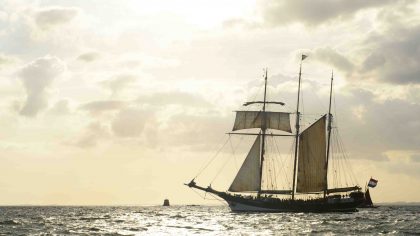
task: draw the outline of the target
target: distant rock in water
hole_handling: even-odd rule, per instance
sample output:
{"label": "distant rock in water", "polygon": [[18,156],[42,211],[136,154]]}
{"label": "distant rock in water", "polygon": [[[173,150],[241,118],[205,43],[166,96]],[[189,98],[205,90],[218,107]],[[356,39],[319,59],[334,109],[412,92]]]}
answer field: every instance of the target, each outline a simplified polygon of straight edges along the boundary
{"label": "distant rock in water", "polygon": [[169,199],[165,199],[163,205],[164,206],[170,206]]}

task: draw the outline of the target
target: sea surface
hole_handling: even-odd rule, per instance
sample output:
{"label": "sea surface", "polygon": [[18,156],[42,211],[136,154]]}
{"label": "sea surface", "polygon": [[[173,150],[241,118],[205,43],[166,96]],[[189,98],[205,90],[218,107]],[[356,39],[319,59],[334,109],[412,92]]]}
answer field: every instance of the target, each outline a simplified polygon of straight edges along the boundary
{"label": "sea surface", "polygon": [[0,235],[195,235],[261,235],[320,234],[339,235],[416,234],[420,235],[420,206],[381,206],[375,209],[362,209],[355,213],[324,213],[320,214],[310,213],[233,213],[225,206],[173,206],[169,207],[153,206],[144,207],[140,206],[125,207],[119,206],[114,207],[106,206],[85,207],[43,206],[11,206],[7,207],[0,207]]}

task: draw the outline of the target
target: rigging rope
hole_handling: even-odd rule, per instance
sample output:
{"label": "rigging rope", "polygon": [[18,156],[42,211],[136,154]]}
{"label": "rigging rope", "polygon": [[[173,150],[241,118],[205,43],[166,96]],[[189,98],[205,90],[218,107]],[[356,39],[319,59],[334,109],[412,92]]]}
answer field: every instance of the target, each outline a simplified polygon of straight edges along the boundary
{"label": "rigging rope", "polygon": [[194,178],[194,179],[198,177],[214,160],[230,139],[230,137],[231,139],[230,134],[227,139],[223,145],[219,148],[215,154],[210,160],[210,161],[201,168],[198,173]]}
{"label": "rigging rope", "polygon": [[[212,184],[222,171],[226,166],[230,159],[231,158],[226,158],[226,160],[222,166],[216,174],[215,176],[210,183],[211,184]],[[242,136],[239,141],[235,148],[234,149],[235,151],[236,149],[243,140],[245,138]]]}
{"label": "rigging rope", "polygon": [[234,162],[235,168],[239,170],[239,166],[238,168],[236,157],[234,148],[232,144],[231,139],[229,139],[229,143],[231,148],[232,154],[234,158]]}
{"label": "rigging rope", "polygon": [[[285,166],[283,158],[281,158],[281,155],[280,150],[275,139],[273,137],[273,142],[276,149],[275,150],[277,151],[278,155],[279,158],[276,158],[277,162],[280,162],[280,168],[281,168],[277,175],[279,175],[283,170],[283,173],[282,173],[285,177],[287,184],[291,185],[287,174],[285,170]],[[290,149],[290,153],[292,153],[293,149],[293,144]],[[294,145],[294,142],[293,143]]]}

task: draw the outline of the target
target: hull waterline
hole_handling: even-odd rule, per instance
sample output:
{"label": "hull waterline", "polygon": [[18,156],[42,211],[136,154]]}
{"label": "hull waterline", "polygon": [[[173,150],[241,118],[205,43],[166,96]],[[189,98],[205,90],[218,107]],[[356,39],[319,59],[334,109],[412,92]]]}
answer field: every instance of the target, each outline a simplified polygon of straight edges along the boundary
{"label": "hull waterline", "polygon": [[232,194],[230,193],[217,191],[209,187],[205,188],[197,185],[192,180],[187,186],[211,193],[221,198],[227,202],[231,210],[235,212],[356,212],[358,207],[364,202],[363,192],[356,192],[350,193],[349,197],[343,198],[339,197],[339,195],[332,196],[325,198],[319,198],[307,200],[301,200],[281,199],[272,197],[260,196],[256,197]]}
{"label": "hull waterline", "polygon": [[358,206],[363,202],[360,200],[352,198],[338,199],[327,199],[299,200],[281,200],[277,198],[253,198],[247,199],[241,196],[241,197],[230,195],[221,196],[228,204],[231,210],[235,212],[356,212]]}

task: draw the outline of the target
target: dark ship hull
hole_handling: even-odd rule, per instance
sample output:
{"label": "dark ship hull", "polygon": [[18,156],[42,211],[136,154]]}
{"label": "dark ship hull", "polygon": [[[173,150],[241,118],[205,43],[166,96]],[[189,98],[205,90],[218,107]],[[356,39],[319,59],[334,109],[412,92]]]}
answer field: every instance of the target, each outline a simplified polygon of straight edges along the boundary
{"label": "dark ship hull", "polygon": [[224,196],[220,196],[228,203],[231,210],[237,212],[245,211],[246,212],[356,212],[358,207],[363,201],[352,198],[336,199],[330,198],[324,199],[324,198],[308,200],[283,200],[278,198],[264,197],[248,198],[241,196],[228,195]]}
{"label": "dark ship hull", "polygon": [[220,192],[215,190],[210,187],[204,188],[196,185],[194,181],[188,184],[189,187],[199,189],[214,194],[223,199],[227,202],[231,210],[235,212],[319,212],[317,213],[325,212],[356,212],[358,207],[365,201],[363,192],[353,192],[349,194],[349,197],[342,198],[338,195],[329,196],[326,198],[321,198],[306,200],[278,199],[280,198],[264,196],[254,197],[250,196],[238,195],[225,192]]}
{"label": "dark ship hull", "polygon": [[373,204],[370,194],[369,189],[367,189],[364,195],[364,199],[363,203],[357,208],[378,208],[378,206],[373,205]]}

